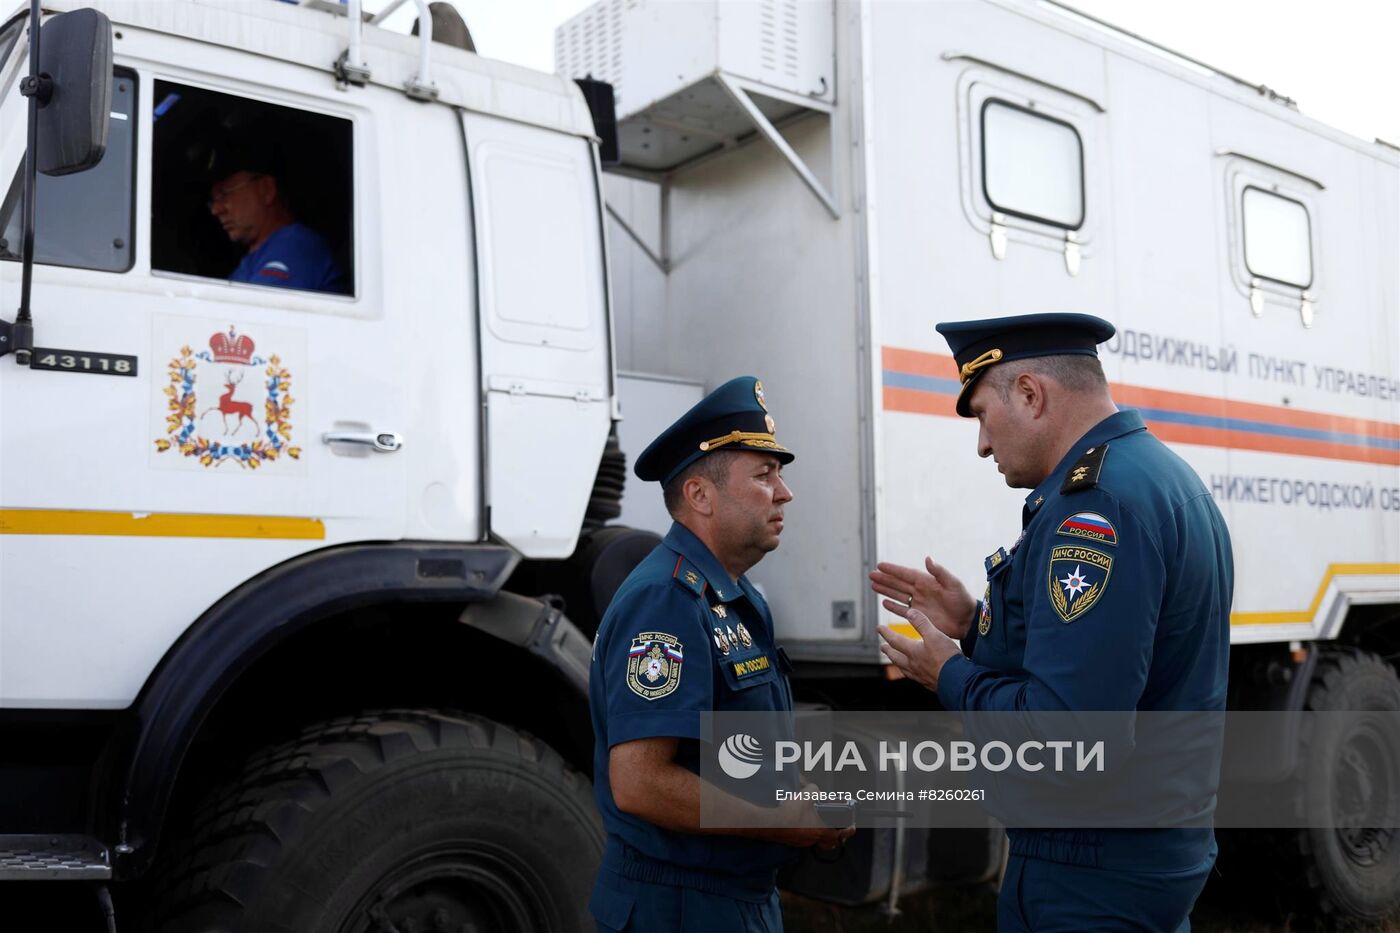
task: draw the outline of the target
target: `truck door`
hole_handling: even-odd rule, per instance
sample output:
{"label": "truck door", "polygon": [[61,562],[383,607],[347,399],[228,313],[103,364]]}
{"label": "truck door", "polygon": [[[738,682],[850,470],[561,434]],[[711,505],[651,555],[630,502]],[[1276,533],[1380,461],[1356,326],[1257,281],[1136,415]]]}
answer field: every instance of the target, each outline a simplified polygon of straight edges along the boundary
{"label": "truck door", "polygon": [[[0,587],[0,704],[27,706],[126,706],[174,640],[216,600],[257,574],[300,553],[346,541],[399,539],[404,525],[404,452],[379,452],[371,439],[405,430],[390,324],[362,229],[376,225],[375,185],[354,184],[370,168],[372,116],[345,103],[317,74],[194,43],[170,42],[127,29],[114,87],[109,148],[97,169],[39,182],[34,304],[37,371],[0,359],[0,560],[12,585]],[[298,248],[257,262],[246,279],[231,281],[251,245],[234,238],[215,207],[278,195],[301,232]],[[24,145],[23,98],[11,94],[0,105],[0,236],[17,251],[17,171]],[[0,252],[0,292],[13,309],[20,267]],[[318,256],[328,270],[320,279],[299,278]],[[326,444],[326,433],[350,438]]]}
{"label": "truck door", "polygon": [[610,425],[611,404],[610,345],[597,178],[591,141],[490,117],[465,113],[462,118],[468,156],[475,234],[488,511],[491,532],[530,557],[566,557],[573,551]]}

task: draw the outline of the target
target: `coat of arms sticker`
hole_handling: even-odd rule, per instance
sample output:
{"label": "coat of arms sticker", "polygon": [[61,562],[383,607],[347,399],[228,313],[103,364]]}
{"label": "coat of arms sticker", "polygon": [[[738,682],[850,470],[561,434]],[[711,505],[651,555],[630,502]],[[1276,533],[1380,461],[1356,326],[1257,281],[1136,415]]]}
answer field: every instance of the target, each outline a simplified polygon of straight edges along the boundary
{"label": "coat of arms sticker", "polygon": [[155,465],[194,470],[301,472],[303,414],[293,391],[298,376],[304,372],[304,337],[299,331],[268,326],[249,326],[161,316],[155,322],[156,360],[166,360],[165,377],[154,377],[153,419],[157,436],[153,438],[152,461]]}

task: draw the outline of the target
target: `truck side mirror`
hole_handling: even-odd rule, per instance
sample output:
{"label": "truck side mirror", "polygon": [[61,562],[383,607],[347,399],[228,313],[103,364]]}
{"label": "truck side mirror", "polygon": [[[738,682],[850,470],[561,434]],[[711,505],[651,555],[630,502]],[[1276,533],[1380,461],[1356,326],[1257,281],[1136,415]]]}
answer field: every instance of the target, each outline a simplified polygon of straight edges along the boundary
{"label": "truck side mirror", "polygon": [[82,172],[95,166],[104,155],[108,134],[113,75],[112,28],[107,15],[85,7],[53,17],[42,27],[39,62],[41,107],[38,114],[37,169],[44,174],[54,176]]}

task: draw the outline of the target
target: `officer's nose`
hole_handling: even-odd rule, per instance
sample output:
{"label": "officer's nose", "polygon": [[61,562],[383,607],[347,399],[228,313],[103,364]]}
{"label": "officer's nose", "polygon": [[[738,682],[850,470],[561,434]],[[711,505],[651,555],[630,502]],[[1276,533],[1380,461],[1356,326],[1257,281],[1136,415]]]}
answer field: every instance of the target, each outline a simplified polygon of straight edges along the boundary
{"label": "officer's nose", "polygon": [[783,476],[779,474],[775,490],[774,503],[785,503],[792,500],[794,496],[790,486],[787,483]]}
{"label": "officer's nose", "polygon": [[984,458],[992,455],[993,449],[984,424],[979,423],[979,430],[977,444],[977,450],[979,457]]}

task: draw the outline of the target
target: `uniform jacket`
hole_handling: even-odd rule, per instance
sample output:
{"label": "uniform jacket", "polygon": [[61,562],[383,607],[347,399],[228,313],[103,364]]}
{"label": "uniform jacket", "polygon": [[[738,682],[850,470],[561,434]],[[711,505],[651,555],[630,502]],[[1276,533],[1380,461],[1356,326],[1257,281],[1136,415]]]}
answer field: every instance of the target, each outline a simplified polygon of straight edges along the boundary
{"label": "uniform jacket", "polygon": [[776,868],[794,859],[796,851],[787,846],[731,836],[690,834],[666,830],[617,809],[610,788],[609,751],[615,744],[656,736],[680,738],[676,761],[698,774],[703,712],[712,711],[778,711],[790,714],[793,707],[785,656],[773,641],[771,613],[763,597],[744,576],[733,582],[714,555],[690,530],[676,523],[659,546],[625,579],[606,612],[595,639],[590,675],[590,712],[595,735],[595,796],[612,846],[619,842],[660,863],[731,877],[728,888],[733,894],[770,895]]}
{"label": "uniform jacket", "polygon": [[[986,558],[987,586],[961,655],[950,660],[941,671],[938,694],[946,709],[970,711],[1223,711],[1225,707],[1233,574],[1231,545],[1224,520],[1195,471],[1148,432],[1137,411],[1125,410],[1109,416],[1088,432],[1025,501],[1020,538]],[[1012,851],[1080,864],[1165,869],[1195,864],[1210,850],[1209,830],[1012,831]],[[1191,774],[1194,813],[1212,813],[1218,773],[1218,733],[1194,736],[1213,757],[1213,771]],[[1156,770],[1172,766],[1165,755]]]}

